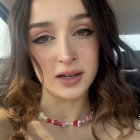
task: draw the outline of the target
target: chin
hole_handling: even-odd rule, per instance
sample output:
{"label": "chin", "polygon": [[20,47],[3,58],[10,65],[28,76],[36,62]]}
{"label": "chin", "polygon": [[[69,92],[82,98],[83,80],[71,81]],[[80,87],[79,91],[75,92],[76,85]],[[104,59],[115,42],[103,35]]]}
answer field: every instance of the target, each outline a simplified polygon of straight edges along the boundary
{"label": "chin", "polygon": [[83,96],[84,97],[88,92],[87,91],[75,90],[76,91],[72,90],[69,89],[69,91],[63,91],[63,95],[61,91],[60,94],[57,94],[57,96],[59,96],[61,98],[70,100],[75,99],[81,98]]}

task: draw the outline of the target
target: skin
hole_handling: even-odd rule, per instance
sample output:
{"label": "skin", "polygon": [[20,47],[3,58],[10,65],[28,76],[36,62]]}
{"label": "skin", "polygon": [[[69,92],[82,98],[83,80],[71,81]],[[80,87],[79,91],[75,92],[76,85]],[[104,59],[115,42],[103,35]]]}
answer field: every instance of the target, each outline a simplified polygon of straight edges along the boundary
{"label": "skin", "polygon": [[[90,17],[84,17],[73,20],[76,15],[81,14],[85,14],[87,13],[85,9],[80,0],[34,0],[32,4],[31,11],[31,15],[29,25],[29,36],[28,45],[31,52],[38,62],[40,66],[43,73],[44,82],[42,82],[38,71],[33,61],[34,68],[38,78],[43,86],[43,90],[41,104],[41,108],[49,117],[63,121],[71,122],[77,119],[82,119],[90,110],[88,96],[88,89],[95,78],[98,70],[99,60],[99,42],[96,34],[96,30],[93,22]],[[59,127],[55,127],[50,124],[45,124],[40,122],[34,121],[31,125],[29,129],[29,139],[35,139],[34,131],[36,127],[41,129],[37,129],[37,133],[39,137],[48,137],[51,139],[59,139],[64,140],[67,136],[67,139],[71,140],[75,140],[79,139],[84,140],[89,140],[93,139],[91,129],[92,123],[80,128],[74,127],[69,127],[63,130]],[[72,70],[74,69],[79,70],[85,71],[79,83],[72,86],[64,86],[54,77],[58,74],[63,71]],[[43,41],[42,44],[34,43],[33,42],[37,38],[44,35],[48,37],[49,35],[49,41]],[[97,127],[98,130],[102,130],[103,135],[100,136],[101,139],[109,140],[110,138],[106,133],[100,123]],[[108,130],[114,132],[110,135],[116,139],[119,133],[117,130],[108,125]],[[79,29],[86,29],[94,31],[92,34],[84,35],[86,34],[85,30],[82,30],[82,34],[78,34]],[[50,22],[49,26],[36,26],[35,24],[42,22]],[[101,132],[97,131],[97,134]]]}
{"label": "skin", "polygon": [[[55,0],[34,0],[32,4],[31,11],[31,15],[29,24],[28,45],[31,52],[38,62],[40,66],[43,73],[44,80],[43,84],[38,71],[33,61],[34,68],[38,78],[43,86],[43,94],[41,104],[41,109],[52,118],[56,118],[59,120],[66,121],[70,122],[77,119],[80,119],[90,112],[88,96],[88,90],[91,84],[94,80],[96,76],[98,70],[99,60],[99,44],[96,33],[94,25],[89,16],[83,16],[79,18],[74,18],[80,14],[87,14],[87,13],[80,0],[63,0],[59,1]],[[63,85],[55,76],[64,71],[69,71],[71,70],[79,70],[84,72],[81,79],[77,84],[70,86]],[[47,25],[42,26],[35,24],[44,22],[50,22],[49,26]],[[42,36],[46,37],[43,41]],[[39,41],[42,41],[40,45]]]}
{"label": "skin", "polygon": [[[43,123],[41,123],[37,121],[33,121],[29,127],[28,129],[27,136],[26,140],[65,140],[67,137],[67,140],[78,140],[76,139],[85,140],[96,140],[92,138],[91,131],[88,129],[90,128],[89,125],[83,127],[77,128],[76,127],[74,128],[70,131],[66,129],[55,129],[58,127],[53,127],[51,124],[50,126]],[[5,111],[2,109],[0,109],[0,139],[3,140],[8,140],[9,138],[14,132],[13,128],[10,123],[5,114]],[[140,121],[136,120],[134,122],[135,126],[139,131],[134,130],[134,133],[130,136],[122,140],[139,140],[140,136],[140,126],[139,128]],[[100,136],[101,140],[112,140],[107,134],[101,124],[98,124],[96,128],[98,128],[97,129],[96,133]],[[119,135],[119,132],[113,127],[108,124],[107,125],[107,130],[113,139],[113,140],[117,140],[117,136]],[[126,129],[125,131],[127,131]]]}
{"label": "skin", "polygon": [[[84,18],[73,21],[70,21],[69,19],[80,13],[86,13],[86,12],[80,0],[33,0],[31,11],[31,16],[30,20],[29,25],[40,22],[52,22],[54,26],[31,28],[29,29],[28,40],[28,45],[32,53],[37,60],[42,70],[44,78],[44,83],[42,82],[36,67],[33,63],[38,78],[42,83],[43,87],[43,94],[41,102],[41,108],[49,117],[60,120],[70,122],[77,119],[82,119],[90,111],[88,97],[88,89],[91,84],[94,80],[96,76],[98,70],[99,60],[99,44],[98,39],[95,33],[89,36],[83,37],[75,35],[79,29],[88,28],[95,31],[94,25],[89,17]],[[42,122],[34,120],[31,123],[28,129],[27,136],[27,140],[65,140],[67,137],[67,140],[93,140],[91,128],[92,124],[89,123],[83,127],[69,127],[65,129],[58,127]],[[65,86],[55,79],[55,75],[61,72],[70,69],[76,69],[84,71],[81,81],[77,84],[73,86]],[[4,110],[0,109],[0,139],[5,140],[9,139],[13,132],[13,129],[9,121],[4,114]],[[111,140],[103,128],[103,126],[99,123],[96,127],[96,133],[100,136],[101,140]],[[32,42],[37,37],[41,35],[47,35],[51,36],[49,42],[42,44],[36,44]],[[107,129],[113,140],[117,140],[116,139],[119,133],[118,130],[107,124]],[[139,140],[140,134],[136,131],[134,131],[133,135],[125,140]],[[136,128],[140,128],[138,126],[139,121],[135,121]]]}

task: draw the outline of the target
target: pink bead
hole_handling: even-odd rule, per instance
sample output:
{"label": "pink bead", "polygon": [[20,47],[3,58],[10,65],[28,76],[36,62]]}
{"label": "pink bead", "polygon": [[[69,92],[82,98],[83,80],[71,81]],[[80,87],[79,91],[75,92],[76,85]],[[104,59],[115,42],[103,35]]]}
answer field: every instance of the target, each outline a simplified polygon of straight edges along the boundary
{"label": "pink bead", "polygon": [[83,119],[82,122],[83,125],[86,124],[86,123]]}
{"label": "pink bead", "polygon": [[93,120],[93,117],[90,113],[89,118],[90,121]]}
{"label": "pink bead", "polygon": [[62,127],[65,127],[66,125],[66,123],[64,122],[62,122]]}
{"label": "pink bead", "polygon": [[86,116],[85,119],[88,123],[89,120],[89,116]]}
{"label": "pink bead", "polygon": [[58,122],[60,123],[57,125],[62,126],[62,122]]}

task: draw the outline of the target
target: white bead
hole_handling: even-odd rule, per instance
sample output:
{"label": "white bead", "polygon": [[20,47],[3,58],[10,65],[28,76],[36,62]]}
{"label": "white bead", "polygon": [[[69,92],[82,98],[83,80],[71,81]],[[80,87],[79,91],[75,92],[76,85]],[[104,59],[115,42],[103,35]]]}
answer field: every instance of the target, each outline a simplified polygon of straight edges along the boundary
{"label": "white bead", "polygon": [[42,111],[39,115],[39,117],[43,119],[45,116],[45,115]]}
{"label": "white bead", "polygon": [[40,116],[37,118],[40,120],[42,120],[42,117]]}
{"label": "white bead", "polygon": [[41,120],[43,120],[43,119],[45,115],[42,111],[41,113],[40,113],[38,118]]}
{"label": "white bead", "polygon": [[43,117],[43,119],[41,120],[46,121],[47,119],[47,117]]}
{"label": "white bead", "polygon": [[81,123],[83,122],[79,121],[78,122],[78,126],[81,126]]}
{"label": "white bead", "polygon": [[73,122],[72,122],[69,124],[73,126]]}

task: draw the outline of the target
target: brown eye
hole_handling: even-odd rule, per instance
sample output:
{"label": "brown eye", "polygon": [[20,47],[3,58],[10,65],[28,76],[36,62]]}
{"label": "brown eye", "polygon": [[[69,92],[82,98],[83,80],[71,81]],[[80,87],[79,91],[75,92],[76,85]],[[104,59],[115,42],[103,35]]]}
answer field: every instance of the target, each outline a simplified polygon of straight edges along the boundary
{"label": "brown eye", "polygon": [[74,36],[85,37],[89,36],[93,34],[94,30],[86,29],[81,29],[77,31],[73,34]]}
{"label": "brown eye", "polygon": [[39,44],[48,43],[46,42],[56,39],[54,37],[46,35],[42,35],[44,36],[41,36],[32,41],[34,43]]}

